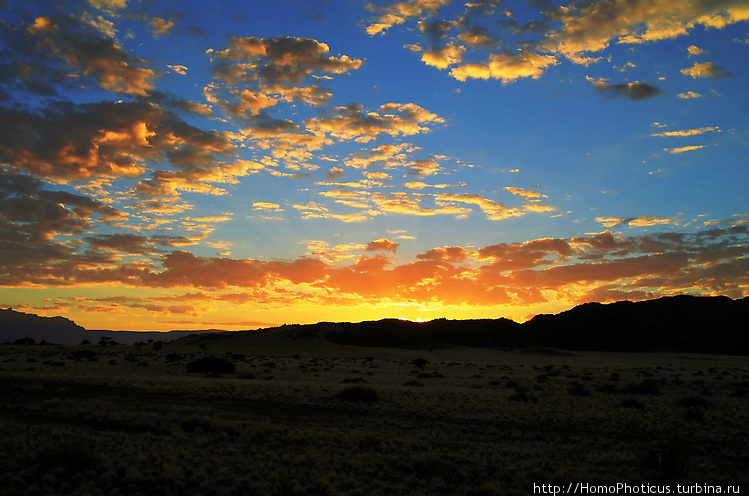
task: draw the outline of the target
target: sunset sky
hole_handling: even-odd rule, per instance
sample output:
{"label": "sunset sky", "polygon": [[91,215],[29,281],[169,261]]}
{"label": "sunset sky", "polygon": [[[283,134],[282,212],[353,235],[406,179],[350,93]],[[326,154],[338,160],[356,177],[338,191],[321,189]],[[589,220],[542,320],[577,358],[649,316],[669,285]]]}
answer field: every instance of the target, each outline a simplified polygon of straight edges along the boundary
{"label": "sunset sky", "polygon": [[556,313],[587,301],[639,300],[677,294],[746,296],[749,292],[749,6],[748,0],[423,0],[362,2],[351,0],[202,1],[72,0],[30,2],[5,0],[0,2],[0,306],[47,316],[62,315],[89,329],[150,330],[222,328],[230,330],[322,321],[357,321],[394,317],[414,319],[511,318],[520,322],[539,313]]}

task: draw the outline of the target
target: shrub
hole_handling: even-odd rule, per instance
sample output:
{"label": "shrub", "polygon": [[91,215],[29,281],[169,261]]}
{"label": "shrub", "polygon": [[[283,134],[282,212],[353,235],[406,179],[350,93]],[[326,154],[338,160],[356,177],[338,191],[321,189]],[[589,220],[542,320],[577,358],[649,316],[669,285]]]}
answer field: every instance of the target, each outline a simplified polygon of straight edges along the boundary
{"label": "shrub", "polygon": [[619,389],[616,385],[607,383],[606,384],[602,384],[596,387],[595,391],[607,394],[615,394],[619,393]]}
{"label": "shrub", "polygon": [[413,365],[417,367],[418,368],[422,368],[428,364],[428,360],[427,360],[423,358],[417,358],[412,360]]}
{"label": "shrub", "polygon": [[41,449],[37,452],[33,458],[38,476],[58,470],[62,470],[68,474],[75,473],[82,473],[95,467],[97,459],[90,447],[83,442],[78,440],[64,440]]}
{"label": "shrub", "polygon": [[508,397],[508,400],[518,402],[526,402],[526,403],[530,401],[530,397],[526,394],[522,392],[517,392]]}
{"label": "shrub", "polygon": [[676,401],[677,406],[692,408],[707,408],[710,404],[703,396],[691,395],[680,398],[677,402]]}
{"label": "shrub", "polygon": [[356,402],[365,402],[369,403],[377,401],[379,398],[377,391],[371,388],[362,386],[353,386],[345,389],[338,393],[337,397],[345,401]]}
{"label": "shrub", "polygon": [[73,359],[80,360],[85,359],[90,361],[94,359],[97,355],[95,351],[87,349],[82,350],[78,350],[72,353]]}
{"label": "shrub", "polygon": [[529,391],[529,388],[513,380],[510,380],[505,384],[505,388],[511,389],[515,389],[516,392],[520,393],[524,393]]}
{"label": "shrub", "polygon": [[660,393],[660,389],[661,387],[658,381],[650,378],[646,378],[639,383],[633,384],[629,384],[623,388],[622,387],[622,392],[628,394],[651,395],[656,395]]}
{"label": "shrub", "polygon": [[423,387],[424,385],[418,381],[412,380],[413,381],[408,381],[403,384],[403,386],[416,387]]}
{"label": "shrub", "polygon": [[621,401],[618,405],[619,407],[630,408],[634,408],[640,410],[644,410],[644,404],[640,401],[636,399],[630,398],[626,398]]}
{"label": "shrub", "polygon": [[165,356],[165,360],[168,364],[169,363],[175,362],[180,360],[184,357],[179,353],[169,353]]}
{"label": "shrub", "polygon": [[684,419],[686,420],[705,421],[705,415],[704,410],[697,408],[687,408],[684,412]]}
{"label": "shrub", "polygon": [[582,384],[575,382],[568,387],[568,393],[573,396],[590,396],[592,395],[591,391],[586,388]]}
{"label": "shrub", "polygon": [[236,369],[233,363],[223,358],[212,356],[208,356],[186,363],[187,372],[217,373],[215,374],[228,373],[233,373]]}
{"label": "shrub", "polygon": [[357,384],[367,383],[366,379],[360,378],[345,378],[340,382],[344,383]]}

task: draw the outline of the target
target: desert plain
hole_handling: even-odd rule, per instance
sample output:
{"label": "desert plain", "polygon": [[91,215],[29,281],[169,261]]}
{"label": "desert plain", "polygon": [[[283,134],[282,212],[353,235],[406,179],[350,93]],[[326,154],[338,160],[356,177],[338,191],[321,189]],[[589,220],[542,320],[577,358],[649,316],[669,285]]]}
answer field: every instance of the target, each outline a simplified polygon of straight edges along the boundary
{"label": "desert plain", "polygon": [[0,495],[378,495],[466,495],[533,494],[533,484],[552,481],[674,481],[678,480],[747,481],[749,474],[749,357],[671,353],[568,352],[550,349],[502,350],[455,347],[436,351],[347,346],[319,340],[267,335],[131,346],[0,345]]}

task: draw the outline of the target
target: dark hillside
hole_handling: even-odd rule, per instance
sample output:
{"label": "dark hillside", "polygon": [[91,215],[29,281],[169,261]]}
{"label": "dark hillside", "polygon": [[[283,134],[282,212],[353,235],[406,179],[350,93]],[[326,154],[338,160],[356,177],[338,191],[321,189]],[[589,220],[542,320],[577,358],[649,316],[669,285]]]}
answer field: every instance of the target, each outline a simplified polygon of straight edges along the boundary
{"label": "dark hillside", "polygon": [[15,311],[11,309],[0,309],[0,342],[4,340],[12,341],[23,338],[31,338],[37,341],[46,340],[54,343],[63,342],[80,342],[85,329],[66,318],[58,316],[54,317],[44,317]]}
{"label": "dark hillside", "polygon": [[749,298],[734,300],[724,297],[675,296],[640,302],[621,301],[609,304],[587,303],[556,315],[539,315],[523,325],[527,340],[525,344],[538,343],[543,346],[565,349],[611,351],[676,351],[749,355]]}
{"label": "dark hillside", "polygon": [[391,319],[353,323],[324,322],[306,325],[292,325],[252,331],[224,332],[191,331],[163,333],[142,333],[99,331],[89,331],[62,317],[47,318],[8,310],[0,310],[0,342],[9,342],[26,337],[58,343],[77,344],[85,337],[93,341],[101,334],[122,342],[151,338],[169,341],[182,336],[181,343],[195,345],[212,340],[226,343],[239,336],[283,336],[296,341],[303,348],[305,340],[316,339],[344,345],[414,349],[437,349],[458,346],[489,348],[530,348],[539,347],[572,350],[637,352],[648,351],[666,351],[742,355],[749,355],[749,297],[736,300],[725,297],[674,296],[639,302],[622,301],[608,304],[587,303],[556,315],[539,315],[522,325],[507,319],[453,320],[441,319],[420,323]]}

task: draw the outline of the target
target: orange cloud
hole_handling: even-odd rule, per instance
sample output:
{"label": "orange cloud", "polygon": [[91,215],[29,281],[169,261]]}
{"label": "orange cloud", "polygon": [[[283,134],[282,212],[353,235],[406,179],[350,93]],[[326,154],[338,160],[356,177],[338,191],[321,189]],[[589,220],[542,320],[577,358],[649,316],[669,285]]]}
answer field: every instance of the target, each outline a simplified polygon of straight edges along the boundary
{"label": "orange cloud", "polygon": [[[395,253],[396,243],[384,238],[365,244],[339,245],[333,248],[320,241],[309,242],[309,255],[291,260],[267,261],[197,256],[185,251],[174,251],[156,258],[124,263],[101,255],[114,249],[127,249],[134,253],[156,245],[166,246],[179,240],[146,238],[141,236],[99,237],[89,240],[91,247],[101,251],[96,258],[75,258],[64,252],[54,259],[47,250],[33,264],[28,256],[21,259],[5,256],[6,263],[18,263],[0,281],[6,287],[19,283],[52,286],[129,286],[149,288],[199,288],[199,293],[183,295],[163,295],[149,302],[113,300],[109,304],[150,304],[143,310],[157,312],[182,312],[188,297],[201,302],[207,291],[215,292],[208,298],[233,304],[260,303],[284,306],[297,305],[300,301],[342,305],[385,302],[423,305],[495,306],[499,304],[526,305],[541,303],[549,300],[582,301],[595,295],[636,298],[681,292],[742,294],[749,285],[749,226],[737,224],[729,228],[716,228],[691,234],[672,232],[619,238],[608,231],[595,235],[569,239],[545,238],[519,243],[503,243],[476,249],[455,246],[437,247],[417,255],[411,260],[396,261],[383,255],[368,256],[373,250]],[[238,294],[235,288],[246,288]],[[7,250],[7,243],[0,250]]]}
{"label": "orange cloud", "polygon": [[378,240],[372,241],[367,244],[365,250],[368,251],[390,251],[395,253],[399,244],[384,238]]}

